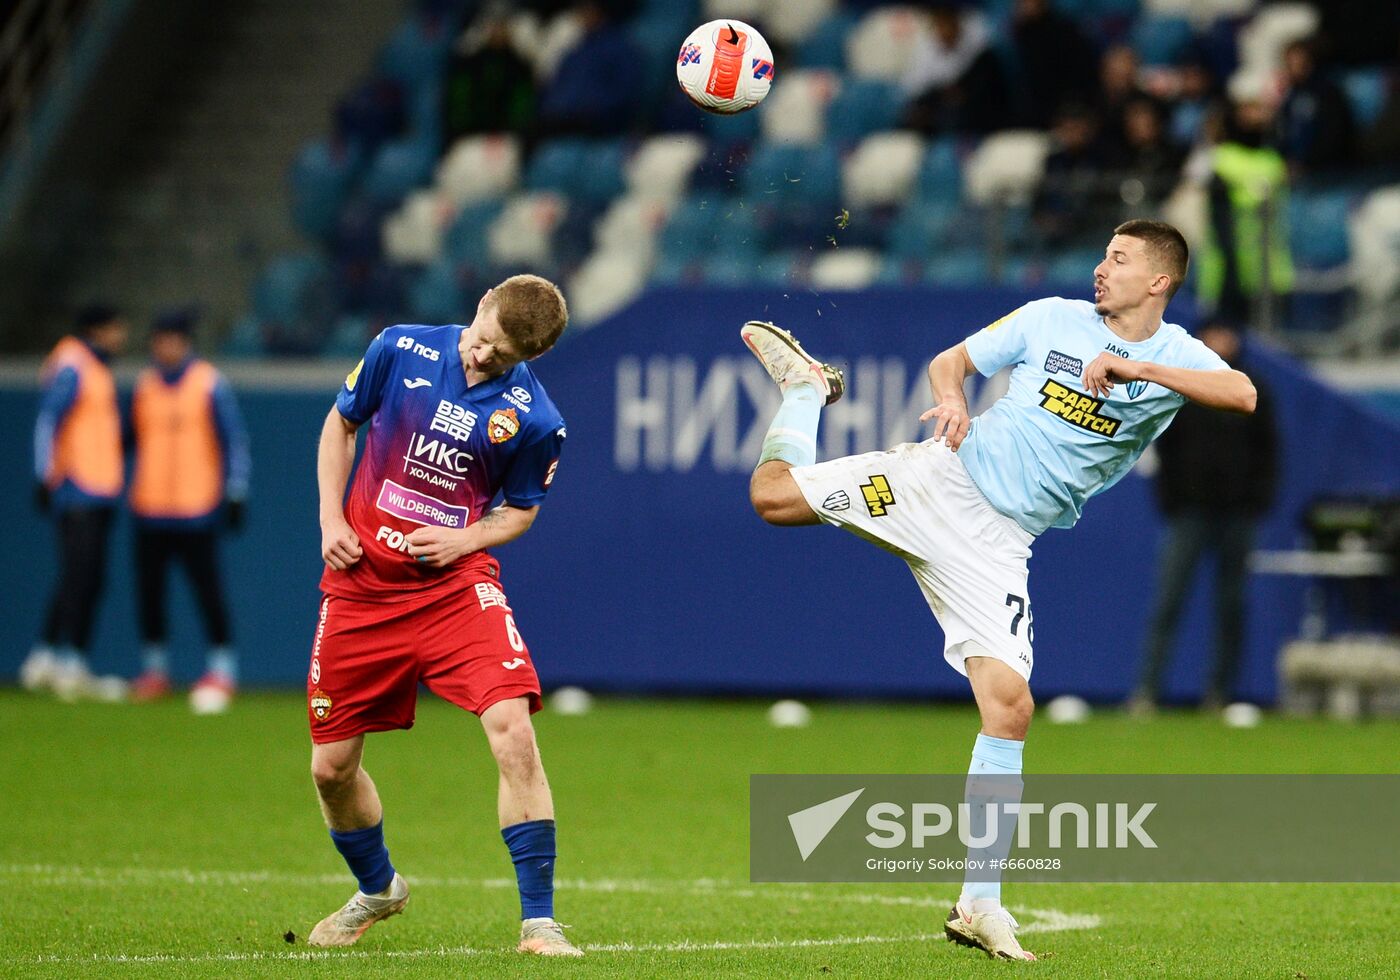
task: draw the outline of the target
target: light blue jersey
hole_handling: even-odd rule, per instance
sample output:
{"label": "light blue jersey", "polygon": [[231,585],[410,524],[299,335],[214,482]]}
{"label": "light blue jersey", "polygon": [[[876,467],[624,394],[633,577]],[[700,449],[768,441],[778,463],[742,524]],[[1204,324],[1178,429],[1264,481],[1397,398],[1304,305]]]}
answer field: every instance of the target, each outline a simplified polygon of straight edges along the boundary
{"label": "light blue jersey", "polygon": [[1086,499],[1116,483],[1131,468],[1148,444],[1166,428],[1186,398],[1152,382],[1117,383],[1106,400],[1086,395],[1083,385],[1084,369],[1102,352],[1179,368],[1206,370],[1229,369],[1220,357],[1177,325],[1163,323],[1151,338],[1134,344],[1123,340],[1107,327],[1091,303],[1054,297],[1031,302],[966,339],[966,349],[975,367],[986,377],[1014,364],[1008,392],[973,423],[958,453],[972,479],[994,507],[1036,536],[1050,527],[1071,527],[1077,522]]}

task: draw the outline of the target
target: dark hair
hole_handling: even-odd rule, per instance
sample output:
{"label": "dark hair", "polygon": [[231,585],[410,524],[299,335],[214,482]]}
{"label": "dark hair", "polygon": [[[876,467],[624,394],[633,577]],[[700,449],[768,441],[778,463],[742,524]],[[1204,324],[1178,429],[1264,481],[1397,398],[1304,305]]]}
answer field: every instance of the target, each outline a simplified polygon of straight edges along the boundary
{"label": "dark hair", "polygon": [[520,274],[507,279],[492,289],[490,304],[494,306],[503,332],[526,359],[538,356],[551,348],[565,329],[568,317],[567,305],[558,287],[548,280],[536,275]]}
{"label": "dark hair", "polygon": [[85,306],[76,313],[74,321],[75,329],[85,335],[100,327],[120,318],[122,313],[115,307],[104,303],[93,303]]}
{"label": "dark hair", "polygon": [[1171,278],[1165,299],[1170,300],[1185,281],[1189,267],[1189,248],[1180,231],[1168,223],[1143,219],[1133,219],[1116,226],[1113,234],[1136,238],[1144,242],[1147,254],[1155,269],[1165,273]]}

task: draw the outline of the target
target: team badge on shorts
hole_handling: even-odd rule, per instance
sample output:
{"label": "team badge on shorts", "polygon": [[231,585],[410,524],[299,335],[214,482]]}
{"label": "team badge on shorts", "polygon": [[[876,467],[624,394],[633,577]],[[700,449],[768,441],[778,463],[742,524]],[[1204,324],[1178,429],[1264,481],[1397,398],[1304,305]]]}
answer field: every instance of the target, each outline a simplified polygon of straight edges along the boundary
{"label": "team badge on shorts", "polygon": [[850,499],[848,494],[844,491],[836,491],[826,497],[822,504],[822,508],[829,511],[838,512],[847,510],[850,506]]}
{"label": "team badge on shorts", "polygon": [[860,485],[860,489],[869,512],[872,517],[882,517],[887,515],[889,507],[895,505],[895,497],[887,479],[884,475],[871,475],[869,483]]}
{"label": "team badge on shorts", "polygon": [[325,722],[329,718],[332,707],[332,699],[318,688],[314,691],[309,700],[311,712],[317,721]]}
{"label": "team badge on shorts", "polygon": [[514,436],[520,431],[520,425],[516,409],[498,409],[491,414],[488,421],[487,432],[490,442],[494,444],[504,443]]}

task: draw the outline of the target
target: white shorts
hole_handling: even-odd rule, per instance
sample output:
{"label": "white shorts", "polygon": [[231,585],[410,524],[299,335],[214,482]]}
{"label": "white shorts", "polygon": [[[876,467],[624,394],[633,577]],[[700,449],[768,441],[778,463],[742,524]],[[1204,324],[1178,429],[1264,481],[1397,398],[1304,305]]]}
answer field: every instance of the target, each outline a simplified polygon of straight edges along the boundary
{"label": "white shorts", "polygon": [[966,676],[965,657],[986,654],[1007,664],[1028,681],[1033,667],[1032,635],[1027,563],[1034,536],[993,508],[970,478],[960,459],[943,443],[905,443],[887,451],[846,457],[790,470],[805,498],[823,522],[842,527],[904,558],[945,634],[945,658],[953,668]]}

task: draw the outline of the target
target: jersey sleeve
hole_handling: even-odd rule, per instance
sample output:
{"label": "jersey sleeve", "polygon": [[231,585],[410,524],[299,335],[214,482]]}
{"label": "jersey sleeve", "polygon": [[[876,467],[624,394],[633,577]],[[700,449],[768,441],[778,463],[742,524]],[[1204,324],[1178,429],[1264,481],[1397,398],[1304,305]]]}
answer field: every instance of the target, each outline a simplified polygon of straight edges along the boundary
{"label": "jersey sleeve", "polygon": [[40,407],[35,429],[34,446],[35,479],[42,481],[46,478],[51,460],[55,435],[64,418],[77,399],[79,379],[76,369],[70,366],[63,366],[45,385],[41,396]]}
{"label": "jersey sleeve", "polygon": [[336,399],[336,406],[342,416],[358,425],[368,420],[379,408],[393,355],[384,342],[384,333],[382,332],[370,342],[363,358],[347,377]]}
{"label": "jersey sleeve", "polygon": [[555,426],[542,432],[521,448],[513,461],[502,488],[502,496],[507,504],[519,507],[533,507],[542,502],[553,481],[566,434],[564,423],[560,420]]}
{"label": "jersey sleeve", "polygon": [[965,348],[973,364],[983,376],[990,377],[1003,368],[1023,360],[1026,352],[1025,327],[1033,317],[1027,304],[1006,315],[966,339]]}
{"label": "jersey sleeve", "polygon": [[1188,338],[1177,353],[1178,362],[1174,366],[1196,370],[1227,370],[1231,367],[1221,357],[1196,338]]}

